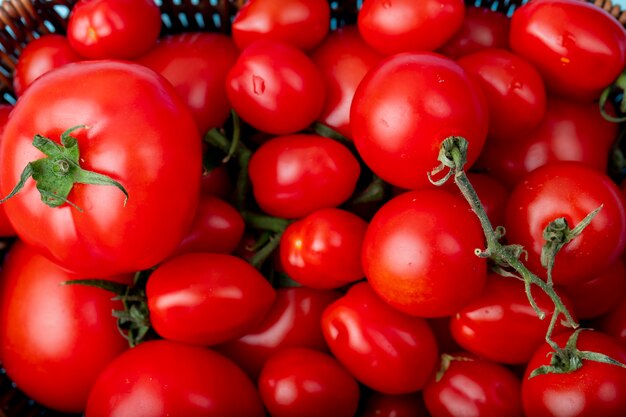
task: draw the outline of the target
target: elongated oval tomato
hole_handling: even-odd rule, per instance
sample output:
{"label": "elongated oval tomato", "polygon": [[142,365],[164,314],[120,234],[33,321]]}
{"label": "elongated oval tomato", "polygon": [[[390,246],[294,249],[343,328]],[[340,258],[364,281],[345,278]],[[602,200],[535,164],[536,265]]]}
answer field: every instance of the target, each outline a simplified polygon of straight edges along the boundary
{"label": "elongated oval tomato", "polygon": [[[191,223],[197,206],[202,168],[200,139],[191,115],[172,87],[161,76],[140,65],[119,61],[87,61],[67,65],[50,72],[33,83],[17,103],[5,131],[0,149],[0,190],[4,198],[19,181],[22,172],[28,164],[45,156],[32,144],[34,135],[43,135],[58,144],[62,133],[76,126],[85,126],[70,133],[77,141],[80,167],[108,176],[122,185],[130,195],[126,204],[124,195],[116,186],[76,184],[66,198],[76,206],[66,204],[53,208],[43,203],[33,180],[28,180],[22,190],[4,204],[8,215],[20,237],[65,268],[90,277],[100,277],[149,268],[165,258],[178,244]],[[111,85],[124,94],[113,94]]]}

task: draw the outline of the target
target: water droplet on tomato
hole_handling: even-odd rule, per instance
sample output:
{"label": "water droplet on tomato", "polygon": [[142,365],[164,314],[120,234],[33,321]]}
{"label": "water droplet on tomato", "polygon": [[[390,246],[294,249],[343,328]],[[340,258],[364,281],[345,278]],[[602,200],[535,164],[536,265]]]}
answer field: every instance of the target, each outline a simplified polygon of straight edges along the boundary
{"label": "water droplet on tomato", "polygon": [[252,78],[253,86],[253,90],[254,94],[258,95],[262,95],[264,93],[265,89],[265,83],[263,78],[259,76],[253,74]]}

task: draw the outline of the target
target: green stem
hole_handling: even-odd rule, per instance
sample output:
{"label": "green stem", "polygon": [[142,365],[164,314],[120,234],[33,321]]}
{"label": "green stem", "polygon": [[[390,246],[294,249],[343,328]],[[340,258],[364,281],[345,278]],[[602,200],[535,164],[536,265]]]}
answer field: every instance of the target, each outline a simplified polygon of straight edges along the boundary
{"label": "green stem", "polygon": [[257,269],[260,269],[264,263],[279,246],[282,235],[282,231],[277,233],[270,237],[268,243],[261,248],[249,259],[249,263]]}
{"label": "green stem", "polygon": [[268,231],[278,233],[282,233],[285,229],[290,223],[290,221],[285,219],[260,214],[247,211],[243,211],[241,214],[247,226],[259,230]]}

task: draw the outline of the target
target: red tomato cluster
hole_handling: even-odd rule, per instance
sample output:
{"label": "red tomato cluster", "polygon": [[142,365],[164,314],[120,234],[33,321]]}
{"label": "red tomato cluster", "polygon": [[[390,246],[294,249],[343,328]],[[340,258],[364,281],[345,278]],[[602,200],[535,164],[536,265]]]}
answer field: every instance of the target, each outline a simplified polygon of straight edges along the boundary
{"label": "red tomato cluster", "polygon": [[580,0],[537,0],[520,5],[509,16],[459,0],[366,0],[350,24],[331,20],[333,3],[326,0],[249,0],[233,16],[230,35],[204,32],[162,35],[161,11],[153,0],[79,0],[68,17],[67,34],[42,35],[24,47],[12,76],[17,102],[0,106],[0,234],[7,249],[0,276],[0,359],[7,374],[25,394],[46,408],[93,417],[230,416],[315,417],[390,416],[586,416],[623,417],[626,409],[626,196],[623,132],[613,120],[624,116],[622,75],[626,61],[626,29],[606,11]]}

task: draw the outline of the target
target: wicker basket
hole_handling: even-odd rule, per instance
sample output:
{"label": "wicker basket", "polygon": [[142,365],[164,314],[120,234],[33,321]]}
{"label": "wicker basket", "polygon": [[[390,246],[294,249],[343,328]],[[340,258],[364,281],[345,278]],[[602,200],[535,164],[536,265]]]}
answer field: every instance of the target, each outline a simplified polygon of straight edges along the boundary
{"label": "wicker basket", "polygon": [[[14,103],[15,99],[12,86],[12,76],[17,59],[26,44],[40,35],[50,33],[64,33],[69,12],[77,0],[0,0],[0,101],[7,103]],[[170,34],[188,31],[205,31],[229,33],[232,18],[245,0],[156,0],[162,10],[163,34]],[[72,416],[48,410],[35,403],[18,390],[0,369],[0,417],[55,417]],[[332,27],[339,27],[356,21],[357,12],[362,0],[330,1],[332,17]],[[467,4],[490,8],[509,14],[527,0],[465,0]],[[586,0],[605,9],[626,26],[626,11],[622,11],[618,5],[613,5],[611,0]]]}

